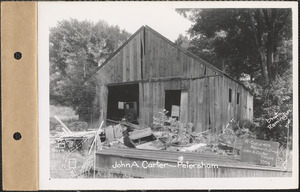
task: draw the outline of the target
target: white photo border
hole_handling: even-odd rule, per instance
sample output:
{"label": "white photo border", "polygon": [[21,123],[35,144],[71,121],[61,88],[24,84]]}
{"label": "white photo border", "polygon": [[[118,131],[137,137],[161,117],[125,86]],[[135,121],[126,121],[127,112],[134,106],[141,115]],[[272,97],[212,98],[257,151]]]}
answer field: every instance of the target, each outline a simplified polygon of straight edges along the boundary
{"label": "white photo border", "polygon": [[[185,2],[38,2],[38,76],[39,110],[39,188],[42,190],[58,189],[63,190],[103,190],[111,189],[118,190],[141,189],[221,189],[285,189],[298,188],[299,185],[298,180],[299,170],[298,165],[298,126],[299,128],[298,119],[298,2],[276,1],[260,1],[252,2],[248,1],[239,2],[235,1],[227,2],[222,1],[210,2],[205,1],[199,2],[191,2],[187,1]],[[90,6],[100,6],[109,3],[119,6],[126,4],[126,7],[138,6],[147,6],[151,7],[155,4],[158,6],[170,6],[178,8],[291,8],[293,21],[293,120],[293,166],[292,177],[288,177],[280,178],[276,177],[260,178],[178,178],[140,179],[50,179],[49,116],[49,27],[47,21],[52,14],[56,14],[54,10],[56,6],[66,5],[71,6],[75,4],[90,4]]]}

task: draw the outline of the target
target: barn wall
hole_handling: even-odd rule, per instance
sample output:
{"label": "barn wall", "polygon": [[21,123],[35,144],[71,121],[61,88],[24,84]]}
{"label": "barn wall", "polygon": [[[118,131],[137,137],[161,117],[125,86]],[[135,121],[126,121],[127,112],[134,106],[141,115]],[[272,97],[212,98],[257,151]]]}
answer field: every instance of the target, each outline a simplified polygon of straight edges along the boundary
{"label": "barn wall", "polygon": [[[139,112],[140,124],[150,126],[153,121],[153,117],[157,114],[159,110],[164,108],[165,103],[165,90],[186,90],[188,100],[187,105],[183,110],[188,112],[187,118],[184,123],[193,122],[196,131],[206,131],[209,127],[215,132],[220,132],[233,117],[237,121],[245,119],[252,120],[253,114],[253,96],[243,86],[204,63],[200,60],[192,57],[156,32],[146,27],[138,31],[122,49],[109,60],[97,73],[98,80],[100,87],[99,97],[101,104],[101,118],[106,119],[107,97],[107,84],[131,82],[139,83]],[[179,77],[187,79],[161,81],[157,78]],[[229,88],[232,89],[232,101],[229,103]],[[237,105],[237,93],[239,91],[240,103]],[[141,82],[142,79],[147,81]]]}
{"label": "barn wall", "polygon": [[158,114],[159,110],[161,110],[165,108],[165,90],[188,90],[189,88],[187,81],[176,80],[174,81],[154,82],[142,83],[139,84],[140,98],[139,102],[140,104],[140,113],[139,115],[140,119],[140,123],[143,125],[151,125],[153,122],[153,116],[159,115]]}
{"label": "barn wall", "polygon": [[178,76],[190,78],[200,77],[204,75],[215,75],[218,73],[207,67],[202,63],[184,52],[176,47],[175,45],[165,38],[156,32],[146,28],[145,37],[145,67],[144,71],[145,73],[144,78],[146,79],[150,78]]}
{"label": "barn wall", "polygon": [[113,56],[97,73],[98,81],[103,84],[114,83],[119,83],[138,80],[142,79],[142,67],[141,63],[143,51],[143,29],[140,32],[134,35],[132,39],[118,52]]}
{"label": "barn wall", "polygon": [[[146,125],[151,125],[153,121],[153,116],[158,114],[159,110],[164,109],[165,103],[165,90],[186,90],[188,95],[187,100],[187,106],[183,110],[188,112],[187,119],[184,123],[193,122],[196,131],[204,131],[211,127],[213,132],[219,132],[225,128],[232,117],[237,121],[248,119],[252,120],[253,116],[252,101],[252,96],[239,84],[221,76],[217,76],[215,77],[211,77],[192,80],[182,80],[163,82],[139,83],[140,93],[140,114],[141,124]],[[229,88],[232,88],[232,101],[229,103]],[[237,92],[239,92],[240,101],[237,105]]]}

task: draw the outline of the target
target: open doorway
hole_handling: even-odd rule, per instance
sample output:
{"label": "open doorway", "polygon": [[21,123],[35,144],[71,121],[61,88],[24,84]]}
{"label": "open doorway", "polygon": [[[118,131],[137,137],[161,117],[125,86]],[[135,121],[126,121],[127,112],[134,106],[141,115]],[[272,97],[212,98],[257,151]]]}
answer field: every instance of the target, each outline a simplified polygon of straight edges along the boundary
{"label": "open doorway", "polygon": [[167,116],[175,118],[178,120],[180,116],[180,112],[181,94],[181,90],[166,90],[165,93],[165,109],[168,111]]}
{"label": "open doorway", "polygon": [[138,119],[139,109],[139,88],[138,84],[131,84],[129,85],[124,85],[108,86],[108,98],[107,115],[107,119],[118,121],[122,120],[124,118],[129,122],[136,124],[138,124],[137,119]]}

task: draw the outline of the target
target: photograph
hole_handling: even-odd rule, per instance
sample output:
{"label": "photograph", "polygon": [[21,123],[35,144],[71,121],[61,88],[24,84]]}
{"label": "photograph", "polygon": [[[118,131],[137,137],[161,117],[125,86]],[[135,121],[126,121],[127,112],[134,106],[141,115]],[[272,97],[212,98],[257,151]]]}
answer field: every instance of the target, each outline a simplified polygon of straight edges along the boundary
{"label": "photograph", "polygon": [[[173,179],[172,184],[182,178],[195,182],[191,188],[201,188],[200,182],[209,182],[204,187],[219,188],[213,185],[214,181],[223,183],[226,188],[230,188],[222,178],[228,178],[234,186],[235,179],[253,179],[267,179],[257,186],[271,186],[276,179],[295,179],[298,165],[298,112],[295,91],[298,95],[297,70],[298,53],[294,51],[297,44],[295,30],[295,8],[297,4],[272,4],[265,2],[255,4],[251,2],[225,5],[218,2],[118,2],[39,2],[38,6],[39,40],[39,85],[40,177],[40,185],[49,186],[53,181],[53,186],[65,183],[77,183],[74,187],[79,187],[80,183],[92,183],[109,181],[113,190],[130,181],[133,189],[139,188],[136,184],[153,179],[161,183],[152,188],[157,188],[164,183],[164,179]],[[237,186],[247,187],[247,180],[243,180]],[[113,187],[114,180],[119,181]]]}

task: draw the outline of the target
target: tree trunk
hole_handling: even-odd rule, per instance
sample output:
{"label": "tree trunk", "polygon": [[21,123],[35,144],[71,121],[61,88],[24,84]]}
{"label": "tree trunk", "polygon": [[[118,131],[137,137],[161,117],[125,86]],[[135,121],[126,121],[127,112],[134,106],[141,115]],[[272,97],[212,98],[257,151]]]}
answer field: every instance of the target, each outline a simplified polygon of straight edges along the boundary
{"label": "tree trunk", "polygon": [[[252,30],[255,43],[257,49],[260,57],[261,75],[262,73],[263,80],[266,85],[268,85],[269,81],[268,66],[268,64],[265,51],[265,45],[263,41],[262,40],[262,33],[261,17],[261,10],[256,10],[255,14],[256,14],[257,21],[256,23],[255,20],[254,15],[253,13],[255,12],[248,11],[249,19],[250,17],[250,22]],[[257,26],[256,24],[257,23]]]}
{"label": "tree trunk", "polygon": [[260,64],[261,66],[261,70],[264,81],[267,84],[269,84],[269,80],[268,65],[266,56],[265,51],[262,47],[261,49],[260,47],[259,52],[261,60]]}
{"label": "tree trunk", "polygon": [[267,64],[268,76],[269,79],[273,77],[271,73],[271,65],[272,67],[274,60],[274,56],[273,45],[271,42],[271,45],[268,45],[267,50],[267,62],[266,60]]}

